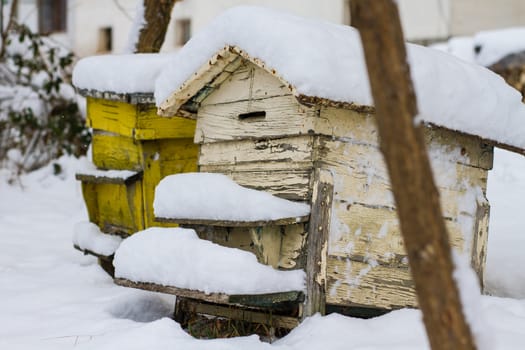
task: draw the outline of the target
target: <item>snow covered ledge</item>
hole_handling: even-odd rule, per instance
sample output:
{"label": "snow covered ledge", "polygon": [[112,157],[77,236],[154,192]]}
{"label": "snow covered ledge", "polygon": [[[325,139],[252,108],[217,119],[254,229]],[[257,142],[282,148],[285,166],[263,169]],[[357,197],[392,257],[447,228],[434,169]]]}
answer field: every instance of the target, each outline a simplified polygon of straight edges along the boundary
{"label": "snow covered ledge", "polygon": [[304,270],[280,271],[258,262],[254,254],[239,249],[224,247],[206,240],[200,240],[194,230],[179,228],[150,228],[130,236],[124,241],[116,251],[114,262],[116,279],[124,279],[135,282],[152,283],[159,285],[198,291],[208,294],[217,293],[232,295],[245,294],[251,295],[305,290],[305,275]]}
{"label": "snow covered ledge", "polygon": [[310,212],[310,206],[304,203],[295,202],[276,197],[268,193],[242,187],[223,174],[209,173],[183,173],[169,176],[163,179],[155,189],[154,211],[156,218],[161,221],[171,221],[181,223],[192,221],[208,221],[213,224],[218,223],[235,226],[250,223],[255,224],[260,223],[289,224],[306,221]]}
{"label": "snow covered ledge", "polygon": [[113,255],[123,240],[121,237],[101,232],[98,226],[90,222],[79,222],[74,226],[73,244],[75,248],[84,252],[85,253],[101,257],[109,257]]}

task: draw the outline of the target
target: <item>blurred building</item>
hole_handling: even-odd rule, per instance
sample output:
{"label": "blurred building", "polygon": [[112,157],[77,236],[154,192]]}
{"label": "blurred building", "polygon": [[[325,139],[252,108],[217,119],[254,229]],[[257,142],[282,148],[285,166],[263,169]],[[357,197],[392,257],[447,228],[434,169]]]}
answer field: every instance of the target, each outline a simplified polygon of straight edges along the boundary
{"label": "blurred building", "polygon": [[[99,53],[122,53],[128,44],[128,35],[136,12],[137,0],[19,0],[17,15],[19,20],[29,25],[33,30],[50,35],[82,57]],[[402,22],[406,38],[411,41],[426,43],[444,40],[452,36],[471,35],[480,30],[494,29],[515,26],[525,26],[525,0],[398,0]],[[164,46],[162,51],[171,51],[181,46],[196,32],[204,26],[221,11],[238,4],[262,5],[295,13],[302,16],[320,19],[342,24],[350,24],[349,0],[181,0],[174,9]]]}

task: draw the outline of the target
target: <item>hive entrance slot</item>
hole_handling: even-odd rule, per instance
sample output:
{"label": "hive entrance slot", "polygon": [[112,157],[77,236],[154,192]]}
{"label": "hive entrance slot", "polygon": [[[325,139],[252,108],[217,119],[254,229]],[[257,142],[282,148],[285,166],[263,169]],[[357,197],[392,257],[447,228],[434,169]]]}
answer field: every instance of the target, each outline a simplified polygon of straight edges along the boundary
{"label": "hive entrance slot", "polygon": [[266,115],[266,112],[264,111],[253,111],[255,112],[242,113],[238,115],[238,116],[240,120],[249,121],[255,121],[264,119]]}

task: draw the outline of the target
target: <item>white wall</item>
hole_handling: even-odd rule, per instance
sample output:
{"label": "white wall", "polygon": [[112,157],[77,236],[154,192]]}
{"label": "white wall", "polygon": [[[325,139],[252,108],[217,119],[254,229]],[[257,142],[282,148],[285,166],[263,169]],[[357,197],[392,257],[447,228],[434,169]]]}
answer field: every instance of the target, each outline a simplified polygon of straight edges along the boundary
{"label": "white wall", "polygon": [[451,26],[450,34],[454,36],[463,35],[471,35],[478,31],[517,26],[525,26],[525,0],[457,0],[451,2]]}
{"label": "white wall", "polygon": [[404,34],[407,40],[434,40],[448,37],[449,33],[450,9],[450,3],[459,0],[398,0],[399,10]]}
{"label": "white wall", "polygon": [[[343,9],[344,7],[344,0],[325,0],[321,1],[317,0],[183,0],[175,5],[173,16],[174,19],[185,18],[191,18],[191,32],[195,33],[202,28],[221,12],[228,8],[242,4],[245,5],[259,5],[278,9],[291,12],[305,17],[316,18],[337,23],[343,23],[344,17]],[[173,22],[168,32],[169,36],[166,41],[167,47],[173,45],[175,28]]]}
{"label": "white wall", "polygon": [[128,36],[136,10],[136,0],[119,0],[122,10],[117,7],[114,1],[102,0],[70,0],[68,15],[70,16],[72,24],[68,29],[70,35],[71,45],[77,55],[81,57],[97,53],[99,42],[99,30],[105,27],[112,27],[113,33],[113,53],[122,53],[127,46]]}

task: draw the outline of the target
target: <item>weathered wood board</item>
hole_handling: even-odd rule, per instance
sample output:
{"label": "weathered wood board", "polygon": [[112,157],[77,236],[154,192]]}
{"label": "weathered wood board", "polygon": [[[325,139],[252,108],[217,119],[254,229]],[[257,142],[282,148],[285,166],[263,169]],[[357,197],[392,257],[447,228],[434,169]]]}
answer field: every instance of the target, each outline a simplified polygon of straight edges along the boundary
{"label": "weathered wood board", "polygon": [[[340,227],[332,227],[332,233],[330,237],[329,251],[332,256],[349,257],[360,262],[367,259],[373,260],[382,265],[408,267],[408,263],[396,211],[388,208],[375,208],[358,204],[348,205],[344,203],[338,203],[333,206],[334,210],[333,215],[338,216],[332,222]],[[452,245],[461,251],[468,254],[472,252],[473,227],[469,237],[464,237],[461,223],[455,220],[445,220],[449,235],[449,239]],[[465,245],[466,239],[469,244]],[[339,233],[335,232],[340,229]]]}
{"label": "weathered wood board", "polygon": [[171,227],[176,225],[168,223],[160,223],[155,220],[153,207],[155,188],[164,177],[174,174],[197,171],[198,146],[194,144],[192,138],[179,138],[177,139],[167,139],[142,142],[143,167],[146,169],[143,180],[144,184],[143,190],[144,212],[144,218],[146,227],[155,226]]}
{"label": "weathered wood board", "polygon": [[240,169],[238,166],[200,166],[199,171],[204,172],[221,173],[227,175],[240,185],[259,190],[266,191],[274,195],[287,199],[298,201],[307,201],[311,196],[310,180],[311,174],[311,170],[282,169],[286,164],[281,162],[280,169],[272,168],[268,169],[267,165],[272,165],[268,163],[255,163]]}
{"label": "weathered wood board", "polygon": [[206,144],[202,144],[200,150],[199,165],[233,165],[245,163],[277,162],[304,164],[304,167],[312,167],[314,144],[314,137],[309,135],[293,137],[287,137],[276,139],[243,140]]}
{"label": "weathered wood board", "polygon": [[309,225],[306,262],[307,288],[307,298],[305,303],[304,316],[310,316],[316,313],[325,314],[326,310],[325,306],[326,300],[326,279],[328,244],[332,211],[331,213],[334,186],[333,185],[333,177],[331,173],[325,170],[316,169],[314,173],[311,219]]}
{"label": "weathered wood board", "polygon": [[[315,124],[318,114],[316,109],[299,105],[294,97],[290,95],[249,100],[209,105],[203,105],[199,110],[194,142],[201,143],[245,139],[262,139],[287,137],[295,135],[315,134]],[[252,112],[265,112],[264,117],[256,116],[243,118],[241,115]]]}
{"label": "weathered wood board", "polygon": [[[379,143],[374,114],[362,113],[347,109],[341,109],[329,107],[322,107],[320,110],[320,116],[316,124],[315,133],[319,135],[325,135],[330,137],[345,142],[378,147]],[[493,147],[482,141],[480,138],[433,126],[429,126],[424,129],[425,140],[427,145],[431,143],[444,147],[450,152],[454,153],[458,149],[460,157],[456,157],[458,163],[477,167],[489,170],[492,169],[493,159]]]}
{"label": "weathered wood board", "polygon": [[361,262],[353,261],[347,258],[336,257],[329,255],[327,266],[327,292],[326,303],[329,304],[364,307],[371,307],[388,309],[392,309],[408,307],[417,307],[417,301],[413,282],[408,268],[382,266]]}
{"label": "weathered wood board", "polygon": [[103,131],[95,129],[92,136],[92,146],[93,162],[97,168],[109,170],[109,169],[120,170],[143,170],[142,161],[143,163],[142,151],[140,143],[130,137],[123,136],[116,133]]}
{"label": "weathered wood board", "polygon": [[103,130],[138,140],[147,140],[165,138],[189,138],[193,137],[196,123],[194,120],[178,117],[161,117],[156,114],[156,107],[152,104],[140,104],[136,105],[124,102],[107,100],[89,97],[87,99],[87,124],[94,129]]}
{"label": "weathered wood board", "polygon": [[99,183],[92,183],[82,182],[82,188],[83,194],[88,210],[90,221],[97,224],[103,232],[110,233],[127,234],[131,234],[140,230],[144,229],[142,194],[142,179],[129,184]]}

